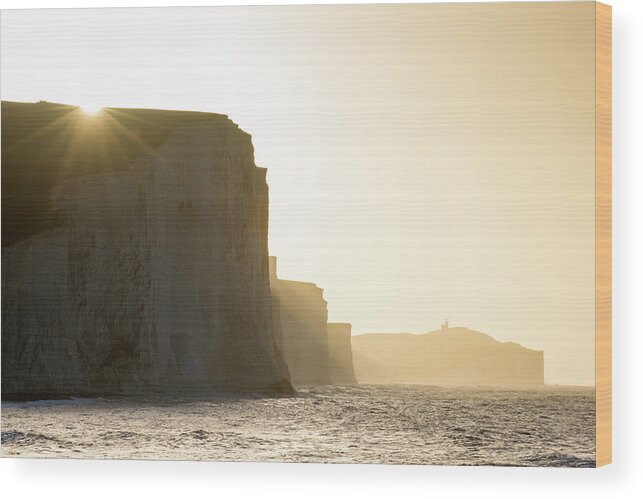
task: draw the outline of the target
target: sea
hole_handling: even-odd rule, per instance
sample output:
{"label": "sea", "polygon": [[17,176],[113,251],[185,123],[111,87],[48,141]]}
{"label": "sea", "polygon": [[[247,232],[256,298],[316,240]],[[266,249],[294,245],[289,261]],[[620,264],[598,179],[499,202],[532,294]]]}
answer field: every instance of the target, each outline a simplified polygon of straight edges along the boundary
{"label": "sea", "polygon": [[595,463],[595,394],[593,388],[548,386],[533,388],[498,387],[489,388],[407,385],[360,385],[301,388],[295,396],[274,398],[228,394],[194,397],[132,397],[3,402],[1,413],[1,456],[8,457],[296,462],[509,466],[594,467]]}

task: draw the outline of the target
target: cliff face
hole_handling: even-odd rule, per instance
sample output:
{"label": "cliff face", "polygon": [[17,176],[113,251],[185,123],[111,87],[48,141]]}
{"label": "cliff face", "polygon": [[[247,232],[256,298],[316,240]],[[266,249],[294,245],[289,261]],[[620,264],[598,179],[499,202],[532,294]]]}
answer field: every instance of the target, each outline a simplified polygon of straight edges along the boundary
{"label": "cliff face", "polygon": [[327,303],[323,297],[323,290],[311,283],[278,279],[276,271],[276,257],[270,257],[270,283],[273,300],[273,317],[275,322],[274,329],[280,331],[278,338],[279,348],[286,362],[292,384],[298,386],[328,384],[331,380],[329,369],[329,348],[327,328]]}
{"label": "cliff face", "polygon": [[2,397],[188,390],[233,389],[287,392],[290,388],[277,351],[272,326],[267,246],[268,196],[264,170],[255,166],[251,138],[226,117],[214,114],[143,110],[110,109],[90,118],[76,108],[46,104],[2,103],[3,244],[2,259]]}
{"label": "cliff face", "polygon": [[329,371],[330,379],[333,384],[344,385],[357,384],[354,371],[351,341],[351,335],[352,325],[349,323],[328,323],[327,326],[329,349]]}
{"label": "cliff face", "polygon": [[448,328],[425,334],[368,334],[352,336],[356,377],[360,383],[424,383],[468,385],[544,385],[544,355],[542,351],[531,350],[515,343],[502,343],[485,334],[464,328]]}

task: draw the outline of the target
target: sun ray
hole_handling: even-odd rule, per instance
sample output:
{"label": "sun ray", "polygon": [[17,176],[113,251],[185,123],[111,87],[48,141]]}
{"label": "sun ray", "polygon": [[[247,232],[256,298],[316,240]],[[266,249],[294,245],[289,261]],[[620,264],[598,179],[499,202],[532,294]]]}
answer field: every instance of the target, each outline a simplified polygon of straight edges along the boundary
{"label": "sun ray", "polygon": [[[155,151],[155,148],[154,148],[138,135],[130,129],[121,123],[118,119],[118,113],[120,112],[112,108],[105,108],[106,114],[105,112],[106,119],[110,120],[111,124],[115,126],[117,130],[122,132],[127,139],[132,141],[141,146],[146,151]],[[149,123],[151,123],[147,120],[140,120]]]}
{"label": "sun ray", "polygon": [[[50,122],[44,126],[21,138],[12,144],[3,144],[3,148],[7,153],[26,145],[31,141],[52,133],[63,133],[67,127],[73,126],[74,122],[78,117],[78,107],[69,107],[69,109],[66,113]],[[60,106],[64,108],[68,106]]]}

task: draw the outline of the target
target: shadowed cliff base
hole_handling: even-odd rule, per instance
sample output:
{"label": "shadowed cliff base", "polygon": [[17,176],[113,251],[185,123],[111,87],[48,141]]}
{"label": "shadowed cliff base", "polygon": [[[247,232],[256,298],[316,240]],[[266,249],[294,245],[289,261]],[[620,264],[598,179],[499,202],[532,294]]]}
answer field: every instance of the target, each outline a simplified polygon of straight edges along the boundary
{"label": "shadowed cliff base", "polygon": [[486,334],[461,327],[449,327],[446,323],[442,329],[424,334],[367,334],[355,335],[352,339],[355,373],[359,382],[376,384],[403,383],[468,385],[544,385],[544,355],[542,351],[532,350],[512,342],[502,343]]}
{"label": "shadowed cliff base", "polygon": [[233,390],[270,393],[292,393],[276,347],[272,323],[267,251],[268,197],[265,169],[255,167],[252,139],[225,116],[207,113],[132,109],[105,109],[91,116],[76,107],[45,103],[2,103],[2,189],[3,193],[2,306],[2,397],[194,392]]}

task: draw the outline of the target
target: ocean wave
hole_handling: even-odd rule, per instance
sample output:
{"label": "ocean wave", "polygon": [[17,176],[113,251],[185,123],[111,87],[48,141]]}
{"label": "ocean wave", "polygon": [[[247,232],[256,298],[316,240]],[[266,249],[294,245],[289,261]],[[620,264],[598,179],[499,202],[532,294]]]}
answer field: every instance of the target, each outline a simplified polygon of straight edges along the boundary
{"label": "ocean wave", "polygon": [[415,464],[580,467],[595,467],[595,392],[561,388],[533,390],[406,386],[315,387],[299,390],[299,396],[279,398],[212,396],[201,398],[141,398],[83,399],[10,404],[2,407],[2,451],[5,456],[110,458],[237,461]]}

